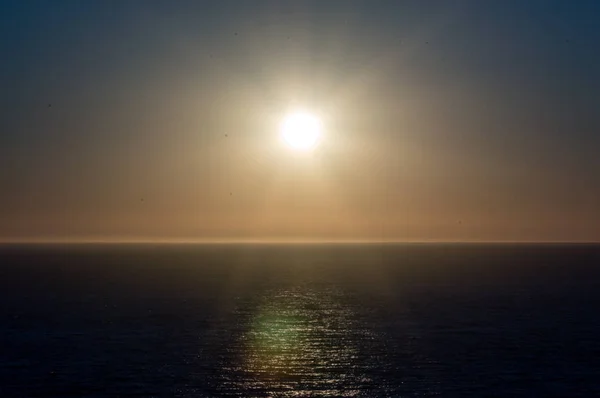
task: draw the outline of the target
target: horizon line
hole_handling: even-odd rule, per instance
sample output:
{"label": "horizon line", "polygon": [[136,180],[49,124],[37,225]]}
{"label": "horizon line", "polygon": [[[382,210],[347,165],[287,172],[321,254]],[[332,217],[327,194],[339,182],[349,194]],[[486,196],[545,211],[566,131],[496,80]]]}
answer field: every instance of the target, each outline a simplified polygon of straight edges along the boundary
{"label": "horizon line", "polygon": [[367,245],[388,244],[392,245],[413,244],[489,244],[507,244],[554,245],[568,244],[587,245],[598,245],[600,241],[566,240],[432,240],[324,240],[270,240],[266,239],[256,240],[247,239],[213,240],[188,240],[184,239],[178,240],[156,239],[123,239],[119,240],[105,239],[22,239],[0,240],[0,245],[330,245],[334,244],[345,245]]}

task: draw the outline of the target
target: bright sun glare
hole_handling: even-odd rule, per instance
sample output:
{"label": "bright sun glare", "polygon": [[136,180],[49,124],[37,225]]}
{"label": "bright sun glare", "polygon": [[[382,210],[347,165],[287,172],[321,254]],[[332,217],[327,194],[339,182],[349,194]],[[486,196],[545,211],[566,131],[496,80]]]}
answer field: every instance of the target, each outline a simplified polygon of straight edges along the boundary
{"label": "bright sun glare", "polygon": [[322,125],[320,120],[315,116],[309,113],[303,112],[296,112],[287,115],[282,122],[280,131],[281,137],[286,145],[293,149],[301,151],[307,151],[313,149],[319,142],[322,131]]}

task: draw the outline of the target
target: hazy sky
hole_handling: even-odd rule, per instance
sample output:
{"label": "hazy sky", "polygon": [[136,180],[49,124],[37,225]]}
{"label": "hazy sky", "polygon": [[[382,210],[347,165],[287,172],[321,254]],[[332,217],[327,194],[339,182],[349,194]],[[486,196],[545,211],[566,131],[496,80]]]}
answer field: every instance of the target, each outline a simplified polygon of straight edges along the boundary
{"label": "hazy sky", "polygon": [[[587,1],[375,1],[18,1],[0,2],[0,240],[40,239],[279,240],[523,240],[600,241],[600,1]],[[325,126],[324,142],[313,153],[297,154],[281,146],[277,138],[279,120],[293,107],[305,107],[320,115]]]}

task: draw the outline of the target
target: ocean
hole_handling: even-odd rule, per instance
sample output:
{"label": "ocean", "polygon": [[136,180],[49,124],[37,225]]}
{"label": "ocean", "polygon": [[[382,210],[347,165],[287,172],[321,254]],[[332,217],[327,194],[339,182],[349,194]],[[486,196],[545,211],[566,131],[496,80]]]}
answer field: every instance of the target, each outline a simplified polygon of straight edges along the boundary
{"label": "ocean", "polygon": [[465,245],[459,244],[335,245],[97,245],[0,245],[0,397],[409,397],[581,397],[600,396],[600,245]]}

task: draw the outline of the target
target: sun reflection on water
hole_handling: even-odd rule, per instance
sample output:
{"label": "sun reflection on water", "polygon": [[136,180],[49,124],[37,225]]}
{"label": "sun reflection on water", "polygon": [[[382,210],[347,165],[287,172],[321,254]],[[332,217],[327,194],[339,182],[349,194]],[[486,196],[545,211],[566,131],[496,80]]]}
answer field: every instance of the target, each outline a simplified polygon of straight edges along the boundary
{"label": "sun reflection on water", "polygon": [[352,388],[357,385],[357,381],[364,385],[370,381],[357,373],[358,347],[354,344],[355,338],[349,334],[358,329],[354,326],[353,313],[339,302],[339,292],[329,288],[326,293],[295,288],[291,290],[280,290],[264,297],[253,317],[248,331],[241,336],[244,353],[241,370],[249,376],[244,382],[244,389],[265,391],[278,396],[304,396],[316,394],[320,396],[356,396],[360,391]]}

